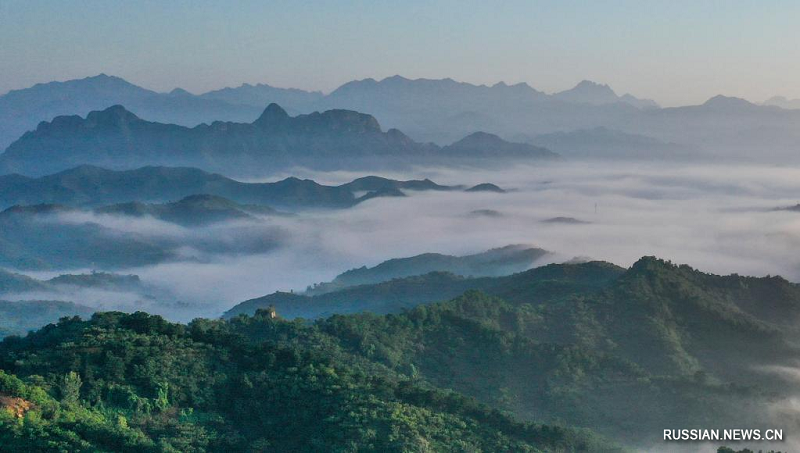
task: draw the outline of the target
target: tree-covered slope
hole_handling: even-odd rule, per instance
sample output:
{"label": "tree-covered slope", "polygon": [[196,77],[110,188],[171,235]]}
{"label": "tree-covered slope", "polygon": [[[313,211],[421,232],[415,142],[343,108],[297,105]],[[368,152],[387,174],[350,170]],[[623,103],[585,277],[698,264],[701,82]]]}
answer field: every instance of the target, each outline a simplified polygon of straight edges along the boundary
{"label": "tree-covered slope", "polygon": [[[664,427],[788,427],[770,408],[800,391],[772,370],[789,369],[800,357],[790,324],[771,320],[775,306],[788,318],[800,302],[796,286],[782,279],[712,275],[652,258],[643,258],[627,270],[601,262],[545,266],[507,277],[470,279],[438,273],[361,286],[313,297],[278,293],[288,307],[299,307],[325,298],[339,310],[353,299],[365,307],[388,299],[410,308],[397,314],[337,314],[313,322],[283,320],[280,303],[277,318],[253,305],[254,316],[233,316],[226,320],[197,320],[185,327],[146,315],[99,314],[90,321],[66,320],[22,339],[10,338],[0,344],[0,368],[54,397],[81,407],[99,424],[92,429],[123,433],[101,437],[138,448],[236,450],[255,445],[313,449],[322,444],[334,450],[454,450],[476,448],[484,451],[571,448],[593,441],[571,430],[556,429],[557,438],[541,437],[543,428],[525,427],[457,395],[464,395],[527,421],[590,428],[634,447],[647,447],[660,440]],[[81,442],[98,442],[87,427],[58,418],[63,412],[37,414],[52,439],[64,441],[56,432],[68,431]],[[416,297],[442,301],[448,291],[460,293],[449,301],[413,305]],[[80,404],[74,404],[74,379],[71,370],[81,376]],[[13,436],[35,436],[24,422]]]}
{"label": "tree-covered slope", "polygon": [[[436,273],[372,285],[358,286],[313,297],[279,294],[246,303],[248,311],[271,305],[290,315],[328,307],[327,315],[363,311],[372,313],[330,316],[317,322],[314,327],[334,339],[344,350],[402,373],[419,377],[436,386],[450,388],[527,419],[551,421],[562,420],[569,424],[589,427],[639,446],[660,439],[662,426],[760,426],[783,423],[771,418],[770,406],[800,390],[773,371],[791,369],[800,356],[791,322],[800,303],[798,286],[776,277],[761,278],[711,275],[646,256],[627,270],[604,263],[550,265],[507,277],[471,279]],[[480,289],[446,302],[432,303],[468,289]]]}
{"label": "tree-covered slope", "polygon": [[260,316],[227,322],[198,320],[187,326],[174,324],[146,314],[95,314],[89,322],[69,318],[22,339],[10,338],[0,344],[0,394],[16,400],[16,407],[0,411],[0,442],[7,449],[31,451],[509,451],[617,451],[613,446],[588,432],[556,427],[520,423],[456,393],[439,390],[342,351],[326,336],[309,327]]}
{"label": "tree-covered slope", "polygon": [[[364,311],[382,314],[393,313],[422,304],[454,298],[466,291],[472,289],[520,300],[534,293],[540,298],[549,298],[593,289],[605,286],[622,273],[623,269],[608,263],[592,262],[577,264],[549,265],[508,276],[492,278],[469,278],[442,271],[391,280],[374,284],[366,284],[347,287],[334,291],[318,294],[312,289],[309,296],[280,292],[243,302],[233,307],[225,313],[224,317],[231,317],[240,314],[252,314],[258,309],[273,306],[286,318],[316,318],[337,314],[356,313]],[[406,262],[400,260],[401,270]]]}

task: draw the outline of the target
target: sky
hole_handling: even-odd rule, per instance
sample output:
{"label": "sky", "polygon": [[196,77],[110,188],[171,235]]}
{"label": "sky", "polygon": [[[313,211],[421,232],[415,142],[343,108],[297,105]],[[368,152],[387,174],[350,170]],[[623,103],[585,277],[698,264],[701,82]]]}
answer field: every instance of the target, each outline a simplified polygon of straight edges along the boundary
{"label": "sky", "polygon": [[103,0],[0,0],[0,93],[54,80],[65,80],[107,73],[151,89],[165,92],[179,86],[195,93],[243,83],[268,83],[275,86],[330,91],[347,81],[371,77],[378,79],[397,74],[412,78],[446,78],[481,84],[525,82],[546,93],[568,89],[584,79],[610,84],[617,92],[658,100],[663,106],[697,104],[719,93],[759,102],[776,95],[800,99],[800,2],[784,1],[516,1],[394,1],[372,0],[307,1]]}

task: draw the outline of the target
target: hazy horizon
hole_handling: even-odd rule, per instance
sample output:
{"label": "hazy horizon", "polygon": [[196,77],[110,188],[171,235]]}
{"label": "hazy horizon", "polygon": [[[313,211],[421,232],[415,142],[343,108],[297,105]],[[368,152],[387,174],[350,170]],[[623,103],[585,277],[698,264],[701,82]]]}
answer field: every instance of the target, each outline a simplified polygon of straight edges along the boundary
{"label": "hazy horizon", "polygon": [[0,48],[0,60],[7,62],[0,84],[0,93],[50,81],[81,78],[102,73],[119,76],[132,83],[161,92],[178,87],[197,93],[247,83],[328,92],[348,81],[369,78],[381,79],[398,74],[408,78],[450,78],[474,84],[525,83],[548,94],[568,89],[585,79],[611,86],[620,95],[627,93],[668,106],[699,104],[716,95],[740,97],[758,103],[777,95],[800,99],[800,49],[790,43],[800,6],[786,2],[742,2],[733,7],[717,2],[622,2],[600,5],[549,4],[544,2],[512,2],[499,6],[474,3],[469,8],[448,0],[427,4],[411,2],[398,9],[388,2],[347,3],[237,2],[234,7],[208,2],[175,2],[151,9],[146,2],[124,4],[90,1],[71,3],[7,0],[0,3],[0,41],[8,44]]}

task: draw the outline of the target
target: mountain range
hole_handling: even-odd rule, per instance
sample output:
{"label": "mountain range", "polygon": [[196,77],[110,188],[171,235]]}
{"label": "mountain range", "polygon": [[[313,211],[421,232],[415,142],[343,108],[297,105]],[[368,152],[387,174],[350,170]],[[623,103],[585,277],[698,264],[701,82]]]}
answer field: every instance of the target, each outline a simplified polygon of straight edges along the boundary
{"label": "mountain range", "polygon": [[457,162],[469,159],[551,159],[557,157],[555,153],[527,144],[507,142],[492,134],[476,133],[441,149],[437,145],[416,143],[395,128],[384,132],[374,117],[353,111],[334,110],[291,117],[278,104],[270,104],[254,123],[215,122],[191,128],[142,120],[121,106],[90,112],[85,119],[78,116],[58,116],[50,122],[45,122],[10,145],[0,157],[0,172],[40,175],[88,164],[117,169],[126,169],[149,165],[187,166],[233,174],[266,174],[297,165],[316,169],[369,168],[439,162]]}
{"label": "mountain range", "polygon": [[556,132],[528,137],[521,136],[516,139],[552,150],[565,157],[570,158],[628,159],[664,160],[685,159],[695,156],[697,151],[689,146],[666,142],[639,134],[627,133],[600,126],[590,129],[582,129],[565,132]]}
{"label": "mountain range", "polygon": [[371,268],[365,266],[347,271],[337,276],[330,282],[320,283],[308,288],[304,295],[319,295],[348,287],[378,283],[395,279],[426,274],[432,272],[447,272],[462,276],[496,276],[507,275],[526,270],[533,266],[536,261],[550,253],[540,248],[523,245],[509,245],[479,253],[461,256],[455,256],[436,253],[427,253],[406,258],[397,258],[385,261]]}
{"label": "mountain range", "polygon": [[[337,186],[322,185],[312,180],[290,177],[277,182],[263,183],[250,183],[237,181],[218,174],[209,173],[193,168],[167,167],[144,167],[133,170],[116,171],[88,165],[84,165],[50,175],[33,178],[14,174],[0,176],[0,208],[5,209],[15,205],[53,204],[97,207],[102,205],[134,202],[147,203],[162,203],[171,202],[195,195],[204,195],[224,198],[241,205],[258,205],[263,210],[265,206],[279,209],[296,210],[312,208],[346,208],[377,196],[391,196],[404,195],[403,190],[466,190],[461,186],[441,186],[429,180],[416,180],[400,181],[374,176],[365,177]],[[239,210],[255,209],[239,206]],[[205,198],[208,203],[213,203],[214,199]]]}
{"label": "mountain range", "polygon": [[[387,128],[400,130],[413,142],[449,144],[479,130],[507,139],[602,128],[655,140],[654,147],[646,140],[633,145],[630,154],[647,158],[665,155],[663,143],[688,148],[693,158],[767,159],[781,161],[794,158],[800,138],[800,109],[787,110],[777,106],[792,107],[775,98],[760,106],[738,98],[716,96],[701,105],[661,108],[651,102],[628,95],[619,96],[608,86],[584,80],[572,89],[549,95],[523,84],[474,85],[449,79],[409,79],[397,76],[381,80],[367,79],[349,82],[328,94],[260,85],[246,85],[195,95],[179,89],[169,93],[158,93],[136,86],[116,77],[102,75],[78,80],[40,84],[30,88],[12,91],[0,97],[0,148],[6,147],[43,121],[51,121],[59,115],[83,115],[119,104],[149,121],[194,127],[202,123],[251,123],[259,118],[268,103],[277,103],[292,115],[343,109],[368,113]],[[594,147],[590,141],[582,143],[581,153],[601,158],[608,152],[607,142]],[[753,149],[764,149],[765,144],[769,153],[754,153]]]}
{"label": "mountain range", "polygon": [[770,106],[776,106],[785,109],[800,109],[800,99],[789,99],[783,96],[775,96],[763,102],[763,105]]}
{"label": "mountain range", "polygon": [[163,203],[144,203],[136,201],[111,205],[98,208],[92,211],[98,214],[137,217],[151,217],[162,221],[174,223],[187,227],[205,225],[226,221],[243,220],[252,220],[260,216],[288,215],[266,206],[258,205],[243,205],[219,196],[201,194],[189,196],[175,202]]}
{"label": "mountain range", "polygon": [[[96,76],[66,81],[37,84],[29,88],[14,90],[0,96],[0,150],[43,121],[49,121],[60,115],[83,115],[115,105],[123,105],[149,120],[190,126],[217,121],[251,122],[257,118],[265,105],[275,102],[294,114],[340,108],[359,109],[367,100],[387,90],[390,97],[398,95],[398,89],[414,95],[409,104],[419,103],[419,108],[429,105],[440,105],[455,113],[474,111],[477,106],[488,103],[494,104],[545,99],[550,97],[524,84],[509,86],[501,82],[491,87],[457,82],[450,79],[440,80],[411,80],[398,76],[388,78],[379,82],[369,79],[347,83],[326,96],[319,92],[278,88],[263,84],[246,84],[233,88],[225,88],[195,95],[179,88],[167,93],[160,93],[137,86],[118,77],[101,74]],[[574,88],[552,96],[571,102],[586,103],[621,102],[648,107],[653,106],[652,101],[640,100],[629,95],[617,96],[606,86],[584,81]],[[388,117],[379,119],[388,124],[392,123]]]}

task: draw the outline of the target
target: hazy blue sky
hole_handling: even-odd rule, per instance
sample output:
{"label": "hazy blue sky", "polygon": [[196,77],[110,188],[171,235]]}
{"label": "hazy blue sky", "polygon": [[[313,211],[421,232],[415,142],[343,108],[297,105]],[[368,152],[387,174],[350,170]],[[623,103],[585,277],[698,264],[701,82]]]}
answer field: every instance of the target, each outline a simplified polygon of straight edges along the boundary
{"label": "hazy blue sky", "polygon": [[800,2],[792,1],[476,1],[327,1],[75,0],[71,1],[0,0],[0,93],[46,81],[82,77],[104,72],[162,92],[178,86],[197,92],[249,82],[328,91],[349,80],[398,74],[408,77],[451,78],[475,83],[524,82],[547,92],[567,89],[584,78],[609,84],[618,92],[653,98],[666,105],[698,103],[719,92],[759,101],[776,94],[800,98]]}

